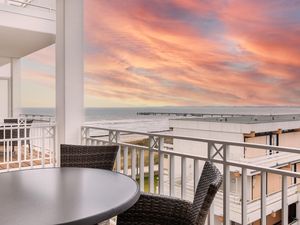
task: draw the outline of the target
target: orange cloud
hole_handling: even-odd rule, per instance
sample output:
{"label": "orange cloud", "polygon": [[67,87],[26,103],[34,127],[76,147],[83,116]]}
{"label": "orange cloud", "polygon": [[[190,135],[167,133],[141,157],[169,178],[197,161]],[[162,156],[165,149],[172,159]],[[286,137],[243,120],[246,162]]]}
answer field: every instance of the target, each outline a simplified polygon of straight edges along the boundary
{"label": "orange cloud", "polygon": [[[300,105],[300,94],[299,90],[300,80],[299,74],[300,68],[300,19],[299,13],[300,3],[295,1],[268,0],[264,1],[228,0],[230,1],[156,0],[105,1],[91,0],[85,2],[85,36],[86,52],[85,56],[86,88],[87,95],[101,99],[102,107],[106,100],[109,106],[111,101],[130,106],[149,105]],[[30,60],[36,61],[49,65],[47,50],[31,57]],[[50,64],[55,63],[52,56]]]}

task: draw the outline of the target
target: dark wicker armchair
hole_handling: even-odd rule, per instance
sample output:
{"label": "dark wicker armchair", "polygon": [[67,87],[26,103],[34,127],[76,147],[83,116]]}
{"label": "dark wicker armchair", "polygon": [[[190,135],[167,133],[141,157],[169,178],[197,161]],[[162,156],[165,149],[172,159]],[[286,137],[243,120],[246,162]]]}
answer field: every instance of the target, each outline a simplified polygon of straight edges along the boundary
{"label": "dark wicker armchair", "polygon": [[133,207],[122,214],[119,215],[117,221],[117,225],[204,225],[211,204],[222,182],[222,176],[217,168],[211,162],[206,162],[196,191],[193,203],[175,198],[150,194],[142,194],[139,200]]}
{"label": "dark wicker armchair", "polygon": [[[119,146],[114,145],[112,146],[96,146],[74,145],[69,145],[61,144],[61,167],[72,167],[89,168],[93,168],[109,170],[113,170],[115,159],[119,149]],[[109,224],[109,221],[104,221],[99,225],[104,225]]]}
{"label": "dark wicker armchair", "polygon": [[119,147],[117,146],[95,146],[73,145],[66,145],[62,144],[61,147],[61,167],[71,167],[92,168],[96,168],[101,169],[112,170],[114,165],[115,160]]}

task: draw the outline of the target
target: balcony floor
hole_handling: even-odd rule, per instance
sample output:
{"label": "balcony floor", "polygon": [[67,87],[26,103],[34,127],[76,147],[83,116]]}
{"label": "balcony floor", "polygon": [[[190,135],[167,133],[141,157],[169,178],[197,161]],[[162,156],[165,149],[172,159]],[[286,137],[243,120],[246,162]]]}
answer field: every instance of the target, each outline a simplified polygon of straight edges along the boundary
{"label": "balcony floor", "polygon": [[[31,167],[31,165],[34,167],[42,166],[43,164],[43,160],[45,166],[50,165],[50,163],[53,163],[53,157],[51,160],[49,152],[45,152],[45,154],[44,159],[43,159],[41,151],[37,149],[33,148],[31,153],[28,148],[21,147],[21,150],[19,151],[20,157],[18,157],[18,150],[16,146],[14,152],[11,151],[10,150],[8,154],[6,150],[4,154],[4,150],[3,146],[0,146],[0,171],[3,170],[11,169],[24,168]],[[9,158],[8,160],[6,159]]]}

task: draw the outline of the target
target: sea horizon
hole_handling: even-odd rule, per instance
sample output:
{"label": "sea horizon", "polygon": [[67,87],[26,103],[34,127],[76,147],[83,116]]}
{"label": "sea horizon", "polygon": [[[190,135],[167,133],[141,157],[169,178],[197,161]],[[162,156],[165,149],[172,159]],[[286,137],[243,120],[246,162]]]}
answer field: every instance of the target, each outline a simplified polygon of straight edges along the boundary
{"label": "sea horizon", "polygon": [[[168,106],[166,107],[112,107],[108,108],[88,107],[85,108],[85,122],[88,123],[98,124],[105,127],[124,128],[124,129],[129,128],[136,130],[150,131],[157,130],[164,130],[169,128],[169,119],[178,118],[178,116],[172,115],[138,115],[138,113],[143,112],[172,113],[186,113],[221,114],[243,114],[264,115],[287,114],[300,114],[300,107],[294,106]],[[22,114],[31,114],[55,116],[55,108],[49,107],[24,107],[20,110]]]}

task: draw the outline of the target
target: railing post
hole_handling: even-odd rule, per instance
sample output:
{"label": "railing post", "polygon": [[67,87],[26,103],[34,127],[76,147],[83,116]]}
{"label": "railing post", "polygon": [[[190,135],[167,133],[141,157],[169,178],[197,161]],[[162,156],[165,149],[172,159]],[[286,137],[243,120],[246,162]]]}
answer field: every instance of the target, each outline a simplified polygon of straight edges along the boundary
{"label": "railing post", "polygon": [[[21,143],[20,136],[20,125],[18,121],[18,123],[17,127],[18,125],[17,132],[18,132],[17,135],[18,139],[17,143],[19,144],[17,144],[18,150],[17,148],[18,155],[19,169],[21,168],[21,145],[20,141]],[[25,150],[26,152],[26,149]]]}
{"label": "railing post", "polygon": [[85,145],[89,145],[90,143],[90,139],[89,141],[90,135],[90,128],[86,128],[85,135]]}
{"label": "railing post", "polygon": [[228,158],[229,154],[229,145],[224,145],[223,148],[223,174],[223,215],[224,225],[230,225],[230,167],[227,163]]}
{"label": "railing post", "polygon": [[123,171],[126,176],[128,173],[128,146],[125,146],[124,149],[123,165]]}
{"label": "railing post", "polygon": [[[116,159],[117,172],[120,172],[121,168],[121,147],[119,144],[118,147],[119,145]],[[116,134],[116,140],[115,142],[117,145],[120,139],[120,132],[117,131]]]}
{"label": "railing post", "polygon": [[159,193],[163,195],[164,193],[164,153],[160,152],[164,150],[164,138],[160,137],[159,140]]}
{"label": "railing post", "polygon": [[140,190],[143,191],[144,191],[144,151],[142,148],[140,151],[140,171],[139,175],[140,183]]}
{"label": "railing post", "polygon": [[241,204],[242,210],[242,225],[246,225],[248,224],[247,215],[247,205],[248,191],[247,174],[247,170],[246,168],[242,168],[242,200],[242,206]]}
{"label": "railing post", "polygon": [[287,180],[287,176],[282,176],[282,216],[281,214],[282,225],[288,225],[288,206],[287,191],[288,187]]}
{"label": "railing post", "polygon": [[267,186],[267,177],[266,172],[262,171],[264,172],[261,172],[261,225],[266,225],[266,200],[267,188],[266,184]]}
{"label": "railing post", "polygon": [[149,147],[149,189],[150,193],[154,193],[154,148],[155,142],[154,138],[156,138],[153,136],[149,136],[150,141],[149,142],[150,146]]}
{"label": "railing post", "polygon": [[136,148],[134,147],[131,152],[131,175],[134,180],[136,179]]}
{"label": "railing post", "polygon": [[199,165],[199,160],[195,159],[194,162],[194,191],[195,193],[198,185],[198,184],[200,176]]}
{"label": "railing post", "polygon": [[169,183],[170,187],[170,196],[175,196],[175,157],[174,155],[170,155],[170,167],[169,169],[170,173],[169,171],[170,175],[169,173],[170,185]]}
{"label": "railing post", "polygon": [[81,145],[84,145],[85,133],[86,128],[85,127],[81,127]]}
{"label": "railing post", "polygon": [[[214,218],[215,214],[214,209],[214,201],[213,201],[209,210],[208,220],[208,224],[210,225],[214,225],[215,224],[214,220],[215,222]],[[207,157],[209,161],[211,160],[212,156],[212,154],[213,146],[211,142],[208,142],[207,145]]]}
{"label": "railing post", "polygon": [[183,157],[181,159],[181,176],[182,174],[181,181],[181,197],[182,199],[186,199],[186,185],[187,181],[186,176],[186,159],[187,158]]}
{"label": "railing post", "polygon": [[57,149],[56,148],[56,125],[53,125],[52,129],[53,131],[52,138],[53,142],[53,146],[51,147],[53,147],[52,152],[53,150],[53,166],[55,167],[56,165],[60,166],[60,159],[58,159],[58,154],[56,154]]}
{"label": "railing post", "polygon": [[109,133],[108,138],[109,144],[112,144],[114,139],[114,132],[111,130],[109,130]]}
{"label": "railing post", "polygon": [[[43,168],[45,167],[45,128],[43,127],[41,127],[42,133],[42,159],[41,161],[43,162],[41,163]],[[33,150],[34,149],[30,149],[31,153]]]}

